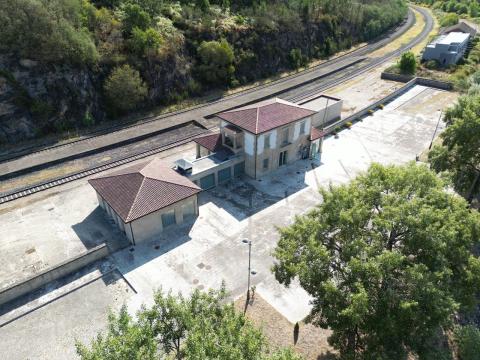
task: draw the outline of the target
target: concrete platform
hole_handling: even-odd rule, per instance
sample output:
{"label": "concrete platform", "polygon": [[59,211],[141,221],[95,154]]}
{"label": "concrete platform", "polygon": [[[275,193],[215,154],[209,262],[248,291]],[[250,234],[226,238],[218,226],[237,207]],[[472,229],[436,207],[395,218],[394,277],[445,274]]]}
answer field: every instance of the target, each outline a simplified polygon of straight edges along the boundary
{"label": "concrete platform", "polygon": [[[277,283],[270,271],[273,260],[271,253],[278,240],[277,226],[286,226],[294,220],[294,216],[308,211],[321,201],[317,188],[348,182],[372,163],[399,164],[414,160],[416,155],[428,147],[434,132],[440,110],[453,103],[457,94],[417,87],[392,102],[383,110],[378,111],[353,125],[351,129],[341,131],[338,138],[329,137],[325,140],[321,162],[312,169],[311,161],[299,161],[258,180],[244,179],[201,194],[200,216],[195,223],[185,224],[179,229],[165,233],[151,242],[136,247],[133,252],[127,250],[116,253],[113,262],[138,293],[126,292],[124,280],[120,279],[107,286],[101,281],[95,282],[15,321],[0,329],[0,338],[4,341],[0,351],[0,357],[10,359],[56,359],[60,353],[63,359],[75,359],[72,339],[76,336],[85,341],[106,326],[106,309],[111,305],[115,310],[123,302],[133,311],[142,304],[152,302],[152,291],[160,287],[167,291],[189,293],[193,288],[206,289],[219,286],[224,279],[234,299],[240,296],[247,290],[248,247],[241,240],[245,238],[252,239],[252,266],[256,271],[251,283],[256,285],[258,293],[292,323],[306,316],[310,308],[308,295],[294,283],[288,290]],[[87,191],[86,184],[77,184],[78,194]]]}

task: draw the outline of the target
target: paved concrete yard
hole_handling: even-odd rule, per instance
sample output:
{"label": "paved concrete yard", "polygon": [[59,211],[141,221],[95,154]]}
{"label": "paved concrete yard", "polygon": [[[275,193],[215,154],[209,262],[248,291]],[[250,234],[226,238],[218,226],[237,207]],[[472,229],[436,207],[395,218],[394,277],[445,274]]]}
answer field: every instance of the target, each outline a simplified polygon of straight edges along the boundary
{"label": "paved concrete yard", "polygon": [[97,199],[94,191],[85,191],[85,188],[79,188],[64,192],[60,192],[56,195],[8,212],[0,212],[0,264],[0,289],[30,276],[82,253],[89,249],[107,241],[118,241],[124,237],[107,220],[103,212],[98,208]]}
{"label": "paved concrete yard", "polygon": [[[152,300],[152,289],[161,287],[165,290],[188,292],[195,288],[206,289],[219,286],[223,279],[235,299],[243,295],[247,287],[248,246],[240,241],[245,238],[253,240],[252,265],[256,272],[251,281],[257,286],[257,293],[291,323],[302,319],[310,309],[308,295],[295,283],[288,290],[277,283],[269,270],[273,262],[271,255],[278,239],[276,227],[291,224],[295,215],[304,213],[321,201],[318,187],[347,182],[360,171],[365,171],[372,162],[400,164],[410,161],[429,145],[438,119],[439,109],[453,102],[455,94],[425,88],[417,86],[381,110],[357,123],[349,130],[341,131],[338,138],[328,137],[324,142],[324,150],[321,162],[313,171],[309,161],[299,161],[257,181],[246,179],[201,194],[200,216],[194,223],[184,224],[181,228],[165,232],[162,236],[136,248],[132,253],[127,249],[114,255],[114,261],[124,276],[138,293],[130,296],[120,295],[102,284],[84,287],[0,329],[0,338],[5,341],[0,348],[0,358],[17,359],[64,359],[72,357],[72,341],[66,338],[83,329],[95,318],[95,327],[84,334],[86,338],[105,325],[107,303],[115,304],[124,301],[132,311]],[[92,190],[84,184],[76,186],[77,196],[84,196]],[[71,209],[75,204],[72,199],[60,194],[53,197],[64,200]],[[92,210],[83,209],[82,219]],[[38,338],[26,343],[25,338],[33,338],[41,333]],[[38,205],[35,211],[44,211]],[[111,300],[118,296],[117,302]],[[43,223],[45,218],[38,217]]]}

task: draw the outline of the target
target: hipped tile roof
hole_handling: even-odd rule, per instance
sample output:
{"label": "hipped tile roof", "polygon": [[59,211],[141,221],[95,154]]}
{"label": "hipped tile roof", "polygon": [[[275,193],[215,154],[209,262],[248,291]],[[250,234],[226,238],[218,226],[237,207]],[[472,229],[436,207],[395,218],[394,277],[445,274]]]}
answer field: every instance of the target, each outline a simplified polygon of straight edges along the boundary
{"label": "hipped tile roof", "polygon": [[135,165],[113,173],[109,175],[89,180],[89,183],[122,219],[126,223],[127,223],[159,210],[196,194],[202,190],[187,178],[179,174],[162,161],[156,158],[152,161]]}
{"label": "hipped tile roof", "polygon": [[229,111],[217,114],[218,117],[247,131],[254,134],[259,134],[288,124],[317,113],[315,111],[309,110],[287,101],[276,98],[268,101]]}

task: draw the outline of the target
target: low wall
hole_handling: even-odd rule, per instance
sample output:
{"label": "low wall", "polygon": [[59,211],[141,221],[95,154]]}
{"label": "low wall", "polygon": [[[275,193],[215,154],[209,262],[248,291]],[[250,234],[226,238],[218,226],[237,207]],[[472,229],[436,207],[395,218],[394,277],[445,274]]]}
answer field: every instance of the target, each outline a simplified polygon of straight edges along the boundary
{"label": "low wall", "polygon": [[[324,128],[324,132],[328,134],[334,131],[337,126],[342,126],[348,122],[352,122],[368,114],[370,110],[373,110],[377,108],[381,105],[388,102],[394,98],[409,90],[411,88],[416,85],[420,85],[445,90],[452,90],[453,86],[451,83],[442,81],[410,76],[410,80],[408,80],[409,75],[402,75],[386,73],[382,73],[382,79],[392,80],[402,82],[406,82],[406,84],[380,100],[371,104],[352,115],[331,124]],[[383,75],[386,74],[387,78]]]}
{"label": "low wall", "polygon": [[453,90],[453,84],[449,82],[431,79],[420,77],[415,77],[412,75],[397,74],[385,72],[382,72],[381,78],[385,80],[389,80],[406,83],[410,81],[415,79],[417,85],[421,85],[436,88],[443,90]]}
{"label": "low wall", "polygon": [[0,305],[4,304],[12,300],[35,290],[48,283],[63,277],[77,271],[86,266],[109,255],[109,251],[106,244],[102,244],[74,258],[61,263],[51,268],[45,270],[25,280],[10,286],[0,291]]}

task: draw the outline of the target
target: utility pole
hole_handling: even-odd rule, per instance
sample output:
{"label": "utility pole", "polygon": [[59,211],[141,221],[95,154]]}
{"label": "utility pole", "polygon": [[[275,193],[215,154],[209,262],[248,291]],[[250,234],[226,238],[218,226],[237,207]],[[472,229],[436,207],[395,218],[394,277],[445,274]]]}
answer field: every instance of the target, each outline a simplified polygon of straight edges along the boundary
{"label": "utility pole", "polygon": [[440,111],[440,116],[439,116],[435,130],[433,135],[432,138],[429,148],[429,150],[430,150],[433,144],[433,142],[435,138],[436,133],[438,129],[440,121],[441,121],[443,113],[443,110]]}

